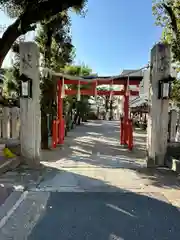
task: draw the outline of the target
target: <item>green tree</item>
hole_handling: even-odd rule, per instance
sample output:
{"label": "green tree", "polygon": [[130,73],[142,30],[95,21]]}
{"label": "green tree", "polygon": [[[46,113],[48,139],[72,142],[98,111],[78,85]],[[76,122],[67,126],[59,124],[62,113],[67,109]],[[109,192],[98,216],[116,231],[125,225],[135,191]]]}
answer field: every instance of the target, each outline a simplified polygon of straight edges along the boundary
{"label": "green tree", "polygon": [[[180,69],[180,20],[179,16],[180,12],[180,0],[172,1],[174,0],[154,0],[153,7],[153,13],[156,19],[156,25],[161,26],[162,28],[162,36],[161,40],[166,43],[170,44],[172,48],[173,56],[173,62],[175,63],[176,69],[179,73]],[[172,100],[179,104],[180,102],[180,81],[176,80],[172,85]]]}
{"label": "green tree", "polygon": [[48,0],[44,1],[40,0],[0,0],[0,7],[7,13],[9,17],[16,19],[6,30],[2,36],[0,40],[0,66],[1,66],[5,57],[18,37],[25,34],[30,31],[34,30],[37,26],[38,22],[47,21],[59,13],[67,10],[72,7],[77,11],[82,10],[86,2],[85,0],[60,0],[62,1]]}
{"label": "green tree", "polygon": [[17,50],[17,44],[15,44],[13,48],[13,52],[15,53],[13,64],[10,68],[6,69],[4,77],[3,86],[3,95],[7,101],[7,99],[12,99],[17,103],[15,104],[19,105],[20,87],[20,71],[19,73],[20,65],[20,56],[18,52],[16,52]]}
{"label": "green tree", "polygon": [[[92,98],[97,104],[97,109],[99,113],[99,107],[100,109],[99,103],[103,108],[104,106],[104,114],[103,118],[106,119],[109,112],[109,120],[112,120],[113,118],[113,114],[115,98],[114,96],[110,97],[110,95],[100,95],[102,96],[97,96],[96,100],[94,97]],[[97,87],[98,90],[107,91],[109,91],[109,86],[101,86]],[[98,113],[97,114],[98,116]]]}
{"label": "green tree", "polygon": [[[62,12],[53,17],[47,21],[42,22],[38,29],[37,36],[35,40],[40,49],[41,59],[41,67],[49,69],[55,71],[60,71],[66,64],[70,64],[74,58],[75,51],[73,45],[71,44],[70,25],[70,19],[67,12]],[[41,145],[43,149],[48,149],[48,127],[47,114],[52,116],[56,115],[56,79],[49,74],[46,76],[41,76],[41,85],[40,83],[41,91],[41,135],[42,143]],[[13,50],[15,53],[15,60],[12,71],[13,78],[8,78],[6,85],[9,92],[15,91],[18,98],[19,96],[19,70],[20,66],[19,45],[18,43],[13,45]]]}
{"label": "green tree", "polygon": [[171,44],[173,53],[173,58],[175,62],[179,64],[180,60],[180,20],[179,16],[180,12],[180,2],[179,0],[173,1],[175,0],[154,0],[153,2],[153,6],[152,10],[155,17],[155,22],[158,26],[162,27],[162,38],[161,40],[167,43]]}
{"label": "green tree", "polygon": [[[43,21],[36,37],[36,41],[39,47],[42,58],[41,67],[50,69],[54,71],[58,71],[66,65],[71,63],[74,57],[74,49],[71,43],[70,28],[70,19],[67,12],[63,11],[65,12],[60,13],[53,17],[48,21]],[[55,96],[56,96],[56,80],[49,75],[42,77],[41,86],[41,141],[41,145],[43,149],[48,149],[48,127],[47,114],[52,116],[57,115],[54,106],[54,102],[56,102]]]}
{"label": "green tree", "polygon": [[[66,110],[65,116],[67,124],[68,129],[69,127],[69,122],[71,122],[72,110],[74,106],[76,107],[76,111],[75,120],[74,118],[75,123],[80,124],[80,122],[81,120],[86,121],[87,115],[89,111],[89,101],[90,96],[83,96],[82,94],[81,99],[78,103],[77,98],[77,96],[67,96],[65,100],[68,101],[68,105],[69,107],[67,112]],[[85,65],[67,65],[64,69],[64,73],[74,76],[84,76],[95,75],[92,73],[92,69]],[[87,85],[83,85],[82,84],[81,89],[83,89],[91,88],[91,85],[88,84]],[[73,85],[68,85],[68,88],[71,89],[77,89],[77,87],[79,86],[71,84]]]}

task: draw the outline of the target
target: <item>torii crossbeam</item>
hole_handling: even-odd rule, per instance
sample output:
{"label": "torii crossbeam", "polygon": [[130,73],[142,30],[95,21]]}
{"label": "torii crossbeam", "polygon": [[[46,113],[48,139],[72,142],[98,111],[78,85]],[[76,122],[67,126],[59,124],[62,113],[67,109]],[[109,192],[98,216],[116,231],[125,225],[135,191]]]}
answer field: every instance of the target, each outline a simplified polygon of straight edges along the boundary
{"label": "torii crossbeam", "polygon": [[[65,95],[88,95],[92,96],[101,95],[106,95],[110,96],[113,95],[120,96],[124,96],[124,114],[123,118],[121,122],[121,135],[120,139],[122,145],[128,145],[129,149],[132,149],[133,145],[132,122],[129,116],[129,96],[139,96],[139,89],[134,90],[130,90],[128,86],[136,86],[138,89],[140,83],[143,78],[142,71],[138,74],[140,75],[126,74],[127,75],[122,74],[117,76],[109,76],[103,77],[95,76],[79,77],[58,73],[53,74],[57,79],[57,100],[58,104],[57,111],[57,118],[53,125],[53,140],[52,145],[54,149],[57,144],[64,144],[64,135],[65,131],[64,127],[63,110],[63,99]],[[100,85],[122,85],[124,86],[123,90],[98,90],[96,87]],[[69,85],[70,84],[78,85],[78,90],[70,89],[65,89],[65,85]],[[89,89],[81,89],[80,86],[83,85],[89,85]]]}

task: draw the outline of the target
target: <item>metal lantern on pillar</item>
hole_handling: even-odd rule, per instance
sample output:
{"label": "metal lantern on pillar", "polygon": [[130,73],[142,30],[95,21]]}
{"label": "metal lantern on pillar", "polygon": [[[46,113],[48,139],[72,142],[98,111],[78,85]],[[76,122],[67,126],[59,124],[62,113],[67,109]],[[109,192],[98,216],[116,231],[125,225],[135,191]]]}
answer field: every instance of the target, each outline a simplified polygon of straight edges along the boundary
{"label": "metal lantern on pillar", "polygon": [[62,99],[65,98],[65,88],[64,81],[64,77],[62,77],[62,82],[61,93],[61,97]]}
{"label": "metal lantern on pillar", "polygon": [[170,98],[171,90],[171,85],[172,81],[176,78],[169,76],[168,78],[162,79],[159,81],[158,92],[158,99],[168,99]]}
{"label": "metal lantern on pillar", "polygon": [[20,97],[25,98],[32,98],[32,79],[28,77],[24,74],[23,73],[20,77],[21,82],[20,89]]}
{"label": "metal lantern on pillar", "polygon": [[81,99],[80,84],[80,80],[78,80],[78,84],[77,95],[77,101],[79,102]]}

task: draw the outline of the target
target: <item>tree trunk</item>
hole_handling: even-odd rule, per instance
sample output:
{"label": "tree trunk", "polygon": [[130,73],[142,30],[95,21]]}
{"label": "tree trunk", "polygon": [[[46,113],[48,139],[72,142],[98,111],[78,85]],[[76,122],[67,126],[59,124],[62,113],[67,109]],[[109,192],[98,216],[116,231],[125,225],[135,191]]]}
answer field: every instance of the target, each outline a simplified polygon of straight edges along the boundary
{"label": "tree trunk", "polygon": [[80,125],[81,123],[81,118],[82,117],[78,116],[78,120],[77,125]]}
{"label": "tree trunk", "polygon": [[109,96],[106,96],[105,101],[105,120],[108,120],[109,106]]}
{"label": "tree trunk", "polygon": [[110,104],[110,114],[109,119],[110,121],[113,120],[113,101],[111,99]]}
{"label": "tree trunk", "polygon": [[[41,145],[42,149],[47,149],[49,148],[48,143],[48,137],[49,139],[48,133],[47,118],[47,114],[46,109],[47,110],[46,106],[45,106],[48,101],[49,96],[48,94],[42,91],[42,100],[41,119]],[[49,27],[50,26],[45,26],[44,29],[47,38],[45,46],[45,51],[44,55],[45,67],[50,68],[51,54],[52,35],[53,32],[52,31]],[[49,79],[46,78],[46,77],[42,80],[44,80],[44,85],[46,89],[47,87],[46,91],[51,91],[51,89],[50,89],[52,86],[49,87]],[[49,107],[49,110],[52,110],[52,104]],[[52,103],[52,101],[52,99],[50,99],[49,102]]]}
{"label": "tree trunk", "polygon": [[47,120],[47,116],[45,112],[41,110],[41,148],[43,149],[47,149],[49,148],[48,143],[48,133]]}
{"label": "tree trunk", "polygon": [[[69,8],[77,4],[77,1],[62,1],[58,4],[56,4],[55,0],[51,0],[53,1],[40,1],[42,2],[37,5],[40,7],[35,8],[30,5],[32,5],[30,1],[29,6],[27,6],[25,11],[21,14],[15,22],[9,26],[5,32],[0,40],[0,68],[7,54],[18,37],[28,32],[29,31],[35,30],[33,24],[35,24],[45,19],[47,19],[54,15],[58,14],[58,13],[68,9]],[[41,11],[38,10],[41,9]],[[49,9],[49,11],[46,10]]]}
{"label": "tree trunk", "polygon": [[100,117],[99,114],[100,116],[100,107],[98,105],[97,110],[97,119],[101,118]]}

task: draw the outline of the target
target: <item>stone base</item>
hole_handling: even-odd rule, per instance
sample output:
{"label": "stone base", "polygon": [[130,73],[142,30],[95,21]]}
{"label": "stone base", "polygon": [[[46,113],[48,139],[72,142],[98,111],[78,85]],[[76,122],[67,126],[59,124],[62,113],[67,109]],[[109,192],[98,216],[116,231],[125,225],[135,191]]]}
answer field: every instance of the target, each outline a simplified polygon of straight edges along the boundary
{"label": "stone base", "polygon": [[174,171],[178,172],[179,174],[180,172],[180,143],[178,142],[172,142],[170,143],[169,143],[167,148],[166,163],[167,166]]}
{"label": "stone base", "polygon": [[174,159],[170,160],[172,161],[167,161],[167,163],[166,163],[169,168],[174,171],[178,173],[180,173],[180,160]]}

